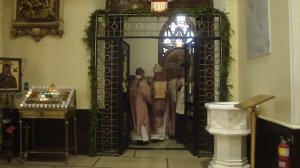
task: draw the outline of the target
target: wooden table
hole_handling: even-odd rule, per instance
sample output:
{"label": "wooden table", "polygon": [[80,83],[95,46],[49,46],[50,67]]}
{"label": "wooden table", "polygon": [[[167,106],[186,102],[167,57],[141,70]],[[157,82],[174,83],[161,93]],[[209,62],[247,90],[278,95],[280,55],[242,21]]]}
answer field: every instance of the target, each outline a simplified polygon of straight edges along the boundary
{"label": "wooden table", "polygon": [[[77,150],[76,129],[77,129],[76,122],[77,120],[76,115],[75,108],[58,109],[34,108],[20,108],[19,111],[20,136],[20,156],[22,160],[26,160],[29,153],[47,153],[64,154],[65,156],[65,163],[67,164],[68,162],[69,150],[73,149],[76,156],[77,154]],[[33,125],[34,120],[41,119],[61,120],[64,121],[65,125],[65,148],[61,150],[56,151],[40,150],[28,150],[28,131],[29,127],[27,126],[23,127],[23,119],[32,119],[32,134],[34,138],[34,123]],[[69,133],[68,129],[69,123],[69,119],[72,119],[73,117],[74,123],[74,147],[69,148],[69,141],[68,137]],[[23,138],[25,138],[25,142],[24,147],[25,148],[23,151]],[[25,129],[25,137],[23,137],[23,129]]]}

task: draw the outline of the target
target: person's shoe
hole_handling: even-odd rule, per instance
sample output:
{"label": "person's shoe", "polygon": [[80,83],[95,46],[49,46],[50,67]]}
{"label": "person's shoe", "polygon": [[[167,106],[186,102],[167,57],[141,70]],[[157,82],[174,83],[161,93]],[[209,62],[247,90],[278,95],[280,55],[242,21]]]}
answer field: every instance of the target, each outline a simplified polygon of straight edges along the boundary
{"label": "person's shoe", "polygon": [[146,141],[138,141],[137,140],[136,145],[142,145],[140,146],[146,145],[150,142]]}
{"label": "person's shoe", "polygon": [[152,144],[153,143],[156,143],[160,141],[156,139],[151,139]]}
{"label": "person's shoe", "polygon": [[141,145],[142,143],[142,141],[138,140],[137,142],[136,140],[136,145]]}
{"label": "person's shoe", "polygon": [[184,144],[184,141],[182,140],[176,140],[176,143],[180,144]]}
{"label": "person's shoe", "polygon": [[171,135],[170,134],[169,139],[175,139],[175,136]]}
{"label": "person's shoe", "polygon": [[147,145],[151,142],[147,141],[144,141],[143,140],[142,145]]}

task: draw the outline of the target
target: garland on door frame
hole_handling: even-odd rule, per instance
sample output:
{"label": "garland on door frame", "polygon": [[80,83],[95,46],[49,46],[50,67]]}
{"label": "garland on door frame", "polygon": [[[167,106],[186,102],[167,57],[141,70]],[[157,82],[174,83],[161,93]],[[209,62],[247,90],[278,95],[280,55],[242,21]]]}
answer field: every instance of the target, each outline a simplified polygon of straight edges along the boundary
{"label": "garland on door frame", "polygon": [[221,83],[220,90],[223,90],[220,94],[220,101],[228,101],[231,96],[230,90],[232,87],[232,85],[228,84],[229,69],[230,63],[232,60],[230,49],[231,49],[230,40],[231,34],[232,32],[228,18],[226,13],[214,8],[201,6],[191,9],[185,8],[169,11],[165,13],[156,13],[143,9],[129,9],[124,11],[112,10],[97,10],[90,15],[90,20],[88,25],[85,30],[85,36],[84,40],[86,43],[90,52],[90,59],[89,72],[90,84],[91,98],[90,102],[91,106],[90,113],[90,124],[88,133],[89,137],[89,155],[92,156],[96,154],[96,150],[95,133],[97,126],[98,122],[97,91],[97,82],[95,66],[94,58],[95,56],[95,30],[96,16],[102,14],[139,14],[143,16],[174,16],[178,14],[186,14],[187,16],[196,17],[203,14],[209,16],[213,17],[213,15],[220,15],[222,19],[221,20],[220,28],[222,45],[222,62],[220,75],[221,77]]}

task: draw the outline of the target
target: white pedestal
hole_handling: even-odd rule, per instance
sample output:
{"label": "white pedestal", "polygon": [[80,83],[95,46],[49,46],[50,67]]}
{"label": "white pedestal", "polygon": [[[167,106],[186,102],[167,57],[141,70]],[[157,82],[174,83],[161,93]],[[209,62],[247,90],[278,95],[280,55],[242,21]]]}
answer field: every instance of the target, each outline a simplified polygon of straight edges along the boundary
{"label": "white pedestal", "polygon": [[247,157],[246,136],[250,133],[249,124],[249,112],[244,110],[239,109],[234,107],[234,104],[238,104],[235,102],[217,102],[213,103],[206,103],[205,106],[208,112],[207,115],[207,128],[208,132],[214,135],[214,155],[213,159],[210,163],[209,168],[247,168],[251,166],[248,163]]}

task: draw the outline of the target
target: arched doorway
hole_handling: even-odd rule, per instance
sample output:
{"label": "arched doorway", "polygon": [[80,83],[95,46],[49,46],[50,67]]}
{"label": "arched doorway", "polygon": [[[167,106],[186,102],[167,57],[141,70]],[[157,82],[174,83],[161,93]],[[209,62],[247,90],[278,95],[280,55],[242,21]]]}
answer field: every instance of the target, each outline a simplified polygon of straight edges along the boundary
{"label": "arched doorway", "polygon": [[[127,148],[128,130],[127,124],[128,120],[123,119],[128,118],[129,114],[128,104],[126,104],[126,81],[128,81],[129,74],[124,71],[131,65],[124,60],[130,60],[130,53],[131,49],[125,41],[125,39],[135,38],[156,39],[162,39],[167,37],[159,35],[169,18],[164,16],[158,17],[141,16],[133,14],[121,15],[114,14],[112,15],[101,15],[97,16],[97,20],[96,35],[97,33],[95,58],[97,77],[97,100],[99,112],[98,114],[99,120],[96,135],[96,148],[98,153],[105,153],[120,154],[123,150]],[[218,101],[220,80],[220,67],[222,54],[221,51],[222,44],[221,43],[220,33],[216,33],[216,28],[222,19],[218,14],[212,18],[202,15],[198,17],[190,17],[194,22],[197,34],[192,40],[181,48],[169,50],[168,55],[172,55],[171,53],[181,54],[184,50],[184,57],[189,66],[186,69],[188,75],[186,84],[188,89],[186,94],[191,94],[191,101],[187,102],[187,109],[186,116],[188,121],[187,128],[186,145],[194,154],[201,155],[212,155],[213,149],[213,140],[211,135],[205,130],[206,122],[206,110],[204,106],[205,102]],[[178,61],[175,54],[167,59]]]}
{"label": "arched doorway", "polygon": [[185,54],[183,46],[188,43],[189,43],[194,39],[196,30],[195,29],[195,25],[191,20],[192,18],[187,17],[184,15],[177,15],[179,16],[169,18],[162,29],[161,30],[159,36],[164,38],[160,38],[158,42],[158,63],[161,64],[166,72],[167,76],[169,80],[175,78],[176,76],[176,72],[179,67],[180,64],[184,62],[184,54]]}
{"label": "arched doorway", "polygon": [[177,47],[170,49],[165,53],[164,60],[162,64],[163,67],[166,72],[168,80],[170,80],[176,78],[176,73],[182,63],[184,63],[184,58],[185,52],[183,47]]}

